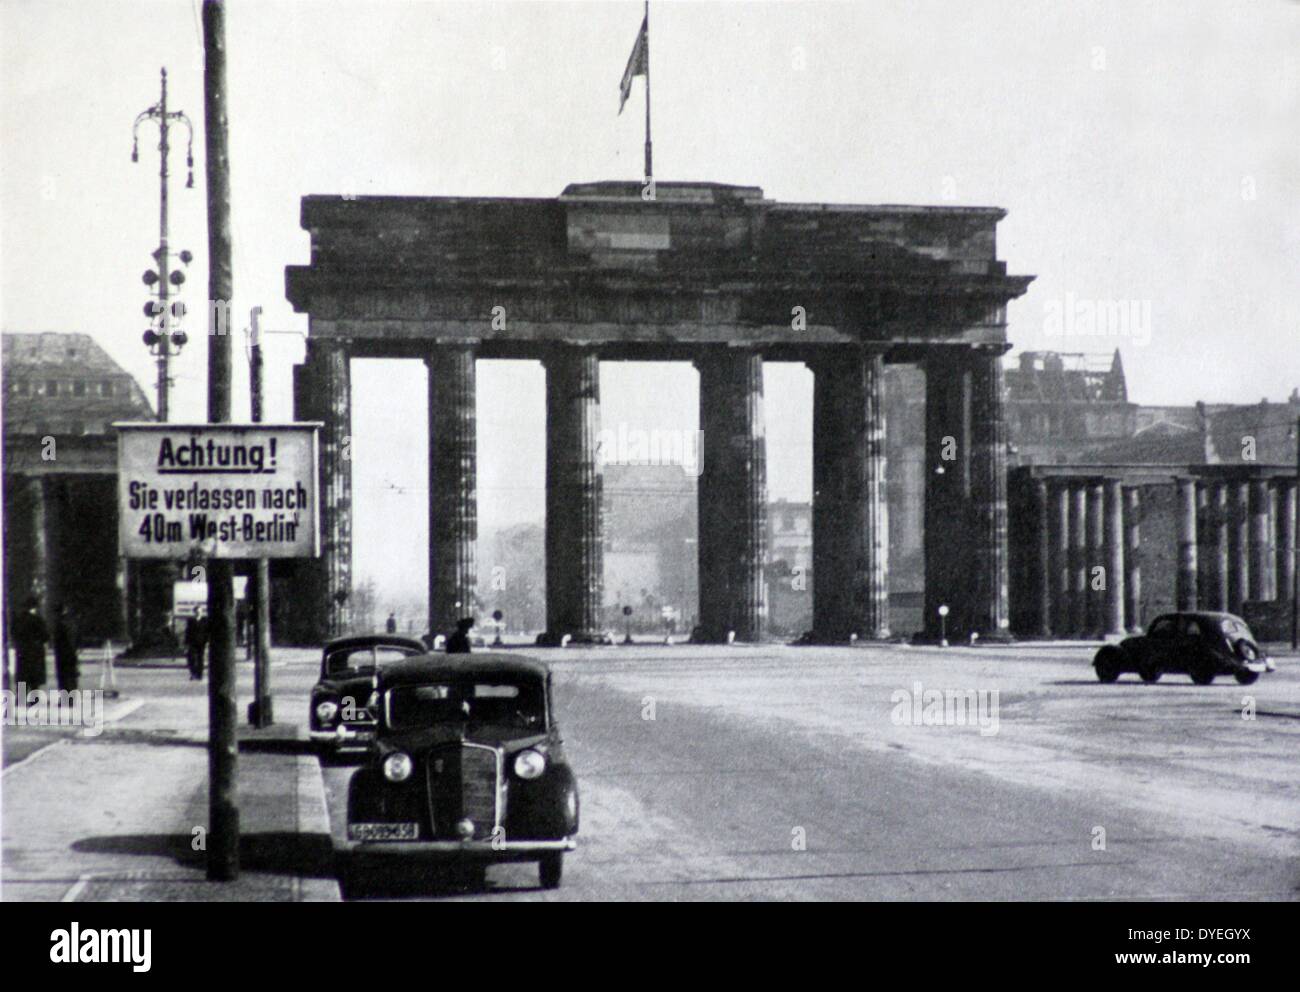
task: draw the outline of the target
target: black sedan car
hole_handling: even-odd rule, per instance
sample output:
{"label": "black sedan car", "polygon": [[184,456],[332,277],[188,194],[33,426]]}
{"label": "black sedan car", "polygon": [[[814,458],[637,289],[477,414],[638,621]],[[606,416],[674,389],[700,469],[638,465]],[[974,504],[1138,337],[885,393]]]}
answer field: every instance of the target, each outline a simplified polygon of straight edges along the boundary
{"label": "black sedan car", "polygon": [[578,793],[575,775],[566,760],[552,704],[550,670],[539,661],[498,654],[445,656],[429,654],[385,665],[377,674],[377,736],[373,757],[351,777],[347,811],[347,850],[359,859],[369,854],[422,855],[481,873],[490,862],[537,861],[542,887],[555,888],[561,884],[564,852],[574,849],[578,823]]}
{"label": "black sedan car", "polygon": [[1161,615],[1152,622],[1145,634],[1128,638],[1117,644],[1104,645],[1096,654],[1093,663],[1098,679],[1104,683],[1115,682],[1121,673],[1135,672],[1146,682],[1154,683],[1166,672],[1186,673],[1197,685],[1209,685],[1218,675],[1232,675],[1243,685],[1253,683],[1262,672],[1275,670],[1275,665],[1256,641],[1248,626],[1239,618],[1231,614],[1214,612],[1183,612]]}
{"label": "black sedan car", "polygon": [[375,717],[370,708],[376,673],[387,663],[424,653],[426,649],[419,640],[391,635],[364,635],[336,639],[325,646],[322,657],[320,678],[310,692],[309,737],[327,754],[366,750],[374,738]]}

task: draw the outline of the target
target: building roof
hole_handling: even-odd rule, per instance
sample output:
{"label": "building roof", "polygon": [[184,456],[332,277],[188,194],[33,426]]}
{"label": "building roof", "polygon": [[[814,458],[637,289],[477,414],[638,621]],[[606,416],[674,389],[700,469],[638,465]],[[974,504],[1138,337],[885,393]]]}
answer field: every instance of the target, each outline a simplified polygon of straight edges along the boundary
{"label": "building roof", "polygon": [[105,435],[114,421],[153,420],[155,415],[145,394],[131,374],[115,362],[88,334],[51,332],[35,333],[7,333],[0,334],[3,363],[3,397],[6,434]]}
{"label": "building roof", "polygon": [[1011,402],[1078,403],[1127,403],[1127,385],[1119,350],[1116,349],[1106,365],[1098,361],[1098,356],[1081,353],[1039,352],[1021,352],[1017,366],[1006,369],[1008,397]]}
{"label": "building roof", "polygon": [[1131,437],[1086,452],[1076,460],[1090,464],[1234,464],[1295,465],[1297,458],[1297,419],[1300,415],[1300,400],[1294,398],[1286,402],[1208,407],[1203,404],[1185,408],[1163,408],[1160,419],[1140,429]]}

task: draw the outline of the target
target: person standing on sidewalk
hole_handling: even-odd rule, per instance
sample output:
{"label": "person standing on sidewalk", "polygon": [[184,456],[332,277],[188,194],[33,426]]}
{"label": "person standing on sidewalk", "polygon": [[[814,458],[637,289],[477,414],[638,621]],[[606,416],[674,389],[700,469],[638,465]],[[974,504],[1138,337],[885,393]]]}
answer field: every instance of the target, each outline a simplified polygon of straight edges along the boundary
{"label": "person standing on sidewalk", "polygon": [[16,648],[16,681],[24,684],[27,691],[42,687],[46,680],[45,646],[49,639],[48,629],[41,615],[37,598],[33,596],[27,602],[24,612],[13,620],[11,630]]}
{"label": "person standing on sidewalk", "polygon": [[79,678],[79,665],[77,653],[77,632],[75,623],[64,604],[57,606],[53,642],[57,682],[60,689],[70,691],[78,690]]}
{"label": "person standing on sidewalk", "polygon": [[205,655],[208,639],[208,622],[205,609],[200,606],[193,617],[187,623],[185,638],[187,651],[187,660],[191,680],[202,680],[205,664]]}
{"label": "person standing on sidewalk", "polygon": [[469,637],[469,632],[475,624],[473,618],[466,617],[458,621],[456,631],[447,638],[446,645],[446,653],[471,653],[471,643]]}

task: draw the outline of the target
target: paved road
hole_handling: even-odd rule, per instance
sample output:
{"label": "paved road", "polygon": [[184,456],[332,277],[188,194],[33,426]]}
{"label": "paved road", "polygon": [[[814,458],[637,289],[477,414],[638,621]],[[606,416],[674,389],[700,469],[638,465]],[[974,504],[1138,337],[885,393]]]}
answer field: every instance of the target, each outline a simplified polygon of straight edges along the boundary
{"label": "paved road", "polygon": [[[1009,649],[613,648],[546,653],[557,672],[557,704],[582,790],[582,832],[559,892],[541,892],[532,865],[494,866],[486,893],[464,893],[421,882],[418,869],[377,881],[364,894],[372,897],[512,899],[1270,899],[1300,898],[1300,789],[1294,757],[1300,740],[1300,666],[1294,662],[1248,689],[1228,680],[1202,689],[1174,675],[1151,687],[1132,680],[1102,687],[1091,678],[1085,649],[1022,646]],[[997,690],[985,696],[984,725],[926,725],[924,703],[932,690]],[[333,830],[341,837],[348,768],[325,769]],[[1247,699],[1254,699],[1254,719],[1242,719]]]}
{"label": "paved road", "polygon": [[[408,868],[361,893],[376,897],[504,899],[1295,899],[1300,896],[1300,659],[1283,659],[1281,670],[1246,689],[1227,679],[1203,689],[1176,675],[1150,687],[1130,678],[1108,687],[1091,679],[1088,648],[1023,645],[1010,648],[608,648],[541,652],[556,670],[557,704],[582,790],[582,834],[558,892],[541,892],[533,865],[494,866],[485,892],[462,893]],[[175,752],[194,766],[185,777],[202,789],[202,750],[151,747],[158,737],[203,738],[201,698],[207,689],[178,667],[121,670],[122,700],[107,711],[104,738],[138,750],[144,763]],[[10,728],[4,733],[6,775],[46,778],[68,728]],[[274,670],[278,719],[303,722],[318,654],[278,650]],[[996,692],[966,725],[930,725],[926,720],[927,691]],[[351,769],[325,768],[332,831],[342,837],[341,801]],[[249,698],[249,671],[241,665],[241,699]],[[107,822],[92,832],[127,829]]]}

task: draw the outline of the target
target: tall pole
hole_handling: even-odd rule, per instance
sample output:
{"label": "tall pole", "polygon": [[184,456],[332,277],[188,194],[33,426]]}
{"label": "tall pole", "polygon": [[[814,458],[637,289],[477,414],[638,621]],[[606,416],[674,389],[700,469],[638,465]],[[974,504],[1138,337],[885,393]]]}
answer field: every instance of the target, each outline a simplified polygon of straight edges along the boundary
{"label": "tall pole", "polygon": [[[190,137],[190,149],[187,155],[187,164],[191,170],[187,186],[193,186],[192,163],[193,126],[183,111],[168,111],[167,72],[163,67],[160,71],[160,101],[137,116],[133,128],[132,161],[138,161],[139,126],[145,121],[157,120],[160,134],[159,205],[159,246],[154,256],[157,263],[156,281],[153,272],[146,273],[146,284],[157,282],[158,301],[147,304],[146,312],[158,318],[161,334],[146,333],[146,342],[157,357],[157,404],[159,421],[166,422],[169,418],[169,361],[185,342],[184,334],[173,330],[173,325],[178,322],[171,309],[171,281],[169,239],[169,176],[170,129],[173,122],[185,125]],[[189,252],[181,252],[181,261],[188,264]]]}
{"label": "tall pole", "polygon": [[[1293,583],[1291,644],[1293,649],[1300,647],[1300,496],[1296,496],[1295,505],[1296,518],[1294,530],[1298,537],[1294,552],[1296,563],[1296,577]],[[1297,459],[1297,486],[1300,487],[1300,418],[1298,418],[1296,429]]]}
{"label": "tall pole", "polygon": [[649,49],[649,1],[645,0],[645,13],[644,17],[645,29],[644,55],[645,61],[646,94],[645,105],[645,179],[648,184],[653,178],[651,130],[650,54]]}
{"label": "tall pole", "polygon": [[[250,708],[250,723],[259,728],[268,727],[273,723],[270,672],[269,561],[260,557],[256,562],[254,589],[254,700]],[[261,307],[254,307],[250,314],[250,377],[251,419],[255,424],[264,420],[263,399],[263,375],[264,363],[260,323]]]}
{"label": "tall pole", "polygon": [[158,420],[165,423],[169,418],[169,369],[170,347],[169,258],[168,232],[169,220],[168,180],[169,126],[167,108],[167,69],[161,68],[161,94],[159,106],[160,152],[160,238],[158,263],[159,279],[159,297],[163,334],[157,360]]}
{"label": "tall pole", "polygon": [[[208,567],[208,609],[210,620],[209,737],[209,830],[207,877],[213,880],[233,880],[239,876],[239,814],[237,798],[237,758],[233,566],[229,559],[212,558]],[[228,306],[233,294],[224,7],[218,0],[203,0],[202,19],[205,58],[204,87],[209,267],[209,306]],[[231,341],[223,326],[208,328],[208,420],[213,424],[231,421]]]}

